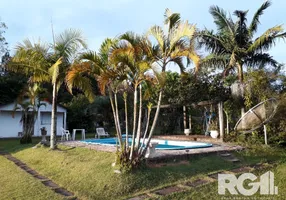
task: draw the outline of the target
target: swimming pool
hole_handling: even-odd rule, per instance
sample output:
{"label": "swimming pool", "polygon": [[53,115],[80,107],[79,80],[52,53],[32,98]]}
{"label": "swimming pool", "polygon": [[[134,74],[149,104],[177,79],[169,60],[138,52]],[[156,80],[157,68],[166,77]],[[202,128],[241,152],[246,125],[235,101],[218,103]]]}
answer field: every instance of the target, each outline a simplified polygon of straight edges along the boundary
{"label": "swimming pool", "polygon": [[[152,139],[151,142],[154,143],[158,143],[158,144],[155,148],[155,149],[162,150],[179,150],[188,149],[203,148],[212,147],[212,144],[208,143],[197,142],[187,141],[180,141],[166,140],[156,139]],[[107,138],[103,139],[91,139],[83,140],[80,142],[91,144],[95,144],[111,146],[115,146],[117,142],[117,138]],[[131,143],[132,139],[130,137],[127,141]]]}

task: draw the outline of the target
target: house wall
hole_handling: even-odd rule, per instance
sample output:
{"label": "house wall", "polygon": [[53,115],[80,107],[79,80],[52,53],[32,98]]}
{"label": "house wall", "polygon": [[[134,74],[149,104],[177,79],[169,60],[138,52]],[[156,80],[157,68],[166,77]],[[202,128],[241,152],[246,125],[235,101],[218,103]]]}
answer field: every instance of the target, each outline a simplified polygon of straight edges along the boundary
{"label": "house wall", "polygon": [[23,129],[22,124],[20,121],[21,119],[21,113],[16,112],[14,115],[14,119],[12,116],[12,112],[10,111],[1,111],[0,114],[0,138],[3,137],[18,137],[18,132],[22,132]]}
{"label": "house wall", "polygon": [[[51,129],[51,112],[41,112],[40,111],[39,116],[35,124],[34,135],[37,136],[41,136],[41,131],[39,130],[43,127],[45,127],[47,131],[47,135],[50,135]],[[62,126],[64,128],[65,123],[64,122],[64,113],[57,113],[57,135],[61,135],[61,130]],[[44,119],[43,121],[43,116],[46,116]],[[47,113],[48,114],[48,118],[47,115]]]}
{"label": "house wall", "polygon": [[[12,114],[15,105],[13,102],[12,104],[4,105],[5,106],[0,106],[0,138],[3,137],[18,137],[18,132],[22,132],[23,130],[22,123],[20,122],[21,118],[21,112],[15,112],[14,117],[13,119]],[[41,106],[39,109],[38,116],[34,126],[34,136],[41,136],[41,132],[39,128],[46,127],[47,132],[47,135],[50,135],[51,125],[51,119],[50,115],[51,115],[52,106],[49,102],[41,101],[43,102],[40,102],[45,104],[45,106]],[[57,107],[57,135],[61,135],[61,127],[66,128],[66,109],[62,107],[58,106]],[[43,112],[46,116],[44,121],[42,121],[42,114]],[[46,114],[49,113],[48,115]]]}

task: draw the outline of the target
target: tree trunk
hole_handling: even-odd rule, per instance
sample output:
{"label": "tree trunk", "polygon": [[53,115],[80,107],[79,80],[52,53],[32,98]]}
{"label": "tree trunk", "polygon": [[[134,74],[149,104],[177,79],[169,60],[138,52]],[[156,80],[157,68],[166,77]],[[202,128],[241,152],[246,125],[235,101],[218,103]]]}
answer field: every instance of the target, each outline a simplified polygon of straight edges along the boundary
{"label": "tree trunk", "polygon": [[55,149],[57,148],[56,141],[57,124],[57,83],[54,83],[53,86],[53,93],[52,106],[51,123],[51,132],[50,137],[51,135],[50,144],[50,149]]}
{"label": "tree trunk", "polygon": [[134,88],[134,103],[133,118],[133,127],[132,138],[131,151],[129,159],[131,160],[133,156],[133,154],[135,143],[135,138],[136,128],[137,112],[137,85],[135,85]]}
{"label": "tree trunk", "polygon": [[129,146],[128,141],[128,112],[127,108],[128,110],[127,103],[127,92],[124,92],[123,96],[124,98],[125,114],[125,120],[126,132],[125,130],[126,138],[126,142],[125,146],[126,150],[127,150]]}
{"label": "tree trunk", "polygon": [[[244,82],[243,68],[241,63],[239,62],[237,62],[238,73],[238,77],[241,84],[245,83]],[[245,113],[244,98],[244,88],[242,91],[243,106],[241,108],[241,118]]]}
{"label": "tree trunk", "polygon": [[242,64],[238,62],[237,63],[238,74],[238,78],[241,84],[242,83],[244,82],[243,69]]}
{"label": "tree trunk", "polygon": [[122,137],[120,123],[119,116],[118,107],[117,96],[117,92],[115,92],[114,95],[115,111],[117,123],[118,129],[118,133],[119,135],[118,136],[120,139],[121,142]]}
{"label": "tree trunk", "polygon": [[184,123],[184,130],[187,129],[187,111],[186,106],[183,106],[183,114],[184,120],[183,125]]}
{"label": "tree trunk", "polygon": [[139,150],[139,154],[141,154],[142,149],[144,145],[144,144],[147,134],[150,120],[150,116],[152,107],[151,105],[149,106],[148,107],[148,113],[146,126],[144,134],[142,141],[142,143]]}
{"label": "tree trunk", "polygon": [[120,147],[121,149],[121,138],[119,138],[119,132],[117,120],[115,108],[113,100],[112,93],[111,89],[109,87],[109,96],[112,109],[114,119],[116,131],[119,142]]}
{"label": "tree trunk", "polygon": [[135,148],[138,149],[140,144],[141,131],[142,119],[141,120],[142,116],[142,87],[143,86],[139,85],[139,110],[138,123],[137,132],[136,143]]}
{"label": "tree trunk", "polygon": [[220,138],[223,143],[224,139],[224,124],[223,109],[223,104],[224,103],[220,102],[219,101],[218,106],[219,121],[220,137]]}
{"label": "tree trunk", "polygon": [[150,130],[149,136],[146,144],[143,150],[141,155],[144,155],[151,140],[151,138],[154,132],[156,126],[156,122],[157,123],[160,110],[161,103],[162,97],[162,95],[163,91],[161,90],[159,94],[159,96],[157,106],[156,111],[152,125],[151,129]]}
{"label": "tree trunk", "polygon": [[226,127],[227,135],[229,135],[229,117],[227,112],[225,111],[224,110],[226,117]]}
{"label": "tree trunk", "polygon": [[189,116],[189,125],[190,135],[192,132],[192,118],[191,120],[192,116],[190,114]]}

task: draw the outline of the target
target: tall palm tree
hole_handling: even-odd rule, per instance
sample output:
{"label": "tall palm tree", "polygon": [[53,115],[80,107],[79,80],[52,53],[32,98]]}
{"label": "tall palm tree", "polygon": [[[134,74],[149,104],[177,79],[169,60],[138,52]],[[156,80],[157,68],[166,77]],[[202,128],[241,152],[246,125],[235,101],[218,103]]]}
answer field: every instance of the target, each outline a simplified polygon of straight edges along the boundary
{"label": "tall palm tree", "polygon": [[91,85],[90,78],[96,79],[99,85],[100,90],[102,94],[105,94],[107,89],[113,113],[115,125],[116,130],[120,147],[122,146],[122,140],[118,109],[117,104],[117,99],[118,87],[122,80],[124,80],[125,74],[124,69],[121,67],[116,68],[110,60],[109,56],[111,47],[117,43],[117,40],[106,38],[100,48],[98,53],[91,51],[86,52],[81,55],[78,60],[69,71],[66,77],[66,79],[70,92],[72,92],[72,88],[75,87],[82,90],[89,99],[93,99],[94,97],[93,91]]}
{"label": "tall palm tree", "polygon": [[[146,81],[151,81],[150,76],[146,75],[148,71],[152,71],[152,66],[156,52],[157,51],[152,48],[151,44],[146,37],[139,36],[131,32],[127,32],[119,37],[119,44],[113,47],[111,53],[111,59],[116,66],[123,66],[125,70],[126,76],[126,81],[132,84],[134,90],[133,125],[132,140],[130,158],[131,160],[134,152],[134,148],[139,149],[140,140],[141,136],[142,128],[142,84]],[[139,89],[139,104],[138,117],[137,112],[138,107],[137,103],[138,97],[138,87]],[[125,145],[128,145],[127,141]]]}
{"label": "tall palm tree", "polygon": [[82,48],[86,48],[86,44],[81,32],[77,30],[69,29],[61,34],[55,37],[53,43],[49,44],[44,43],[40,41],[33,43],[29,40],[24,40],[22,44],[19,44],[16,48],[16,52],[9,66],[9,70],[20,72],[25,74],[30,77],[29,82],[39,83],[46,82],[53,84],[52,116],[51,117],[51,136],[50,149],[55,149],[56,148],[57,106],[57,94],[60,87],[65,79],[66,73],[71,64],[78,53]]}
{"label": "tall palm tree", "polygon": [[222,9],[217,6],[210,6],[210,13],[213,17],[217,28],[217,32],[207,29],[200,32],[200,43],[204,48],[212,53],[201,61],[203,66],[218,68],[223,68],[223,73],[227,74],[232,71],[236,71],[240,83],[244,83],[243,71],[243,67],[257,67],[261,68],[267,65],[275,67],[279,66],[278,62],[272,58],[272,57],[267,51],[272,48],[279,39],[286,39],[286,33],[281,25],[278,25],[268,29],[260,36],[256,38],[253,38],[257,32],[260,22],[260,18],[266,9],[271,5],[271,1],[265,1],[257,10],[249,24],[247,24],[247,15],[248,11],[235,10],[233,14],[237,19],[235,21]]}
{"label": "tall palm tree", "polygon": [[[157,56],[155,61],[156,65],[160,66],[163,73],[165,72],[168,64],[173,63],[179,66],[183,74],[185,67],[183,59],[186,58],[187,65],[192,61],[194,64],[196,70],[198,70],[200,57],[196,52],[195,47],[195,43],[196,27],[186,21],[181,21],[180,13],[173,13],[168,9],[166,9],[164,17],[165,17],[164,23],[167,27],[167,32],[164,32],[164,29],[161,27],[156,25],[150,28],[147,34],[148,36],[152,36],[155,40],[157,44],[153,48],[159,52]],[[159,93],[158,102],[154,119],[150,132],[148,139],[149,143],[152,137],[158,118],[161,104],[163,88]]]}

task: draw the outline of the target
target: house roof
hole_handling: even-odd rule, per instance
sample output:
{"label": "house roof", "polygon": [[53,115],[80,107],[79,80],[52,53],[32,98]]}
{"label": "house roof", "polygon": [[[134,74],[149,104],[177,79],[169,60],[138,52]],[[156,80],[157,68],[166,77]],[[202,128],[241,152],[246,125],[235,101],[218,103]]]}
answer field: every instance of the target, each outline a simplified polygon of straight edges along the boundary
{"label": "house roof", "polygon": [[[0,105],[0,111],[14,111],[15,107],[18,104],[15,102],[13,102],[8,104],[2,105]],[[48,101],[41,101],[39,102],[45,104],[45,106],[41,106],[39,109],[39,111],[48,112],[52,110],[52,104]],[[62,106],[58,105],[57,106],[57,112],[66,112],[66,108]],[[25,99],[25,101],[27,101],[30,99]]]}

